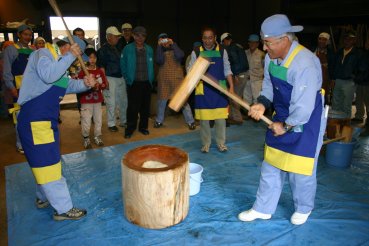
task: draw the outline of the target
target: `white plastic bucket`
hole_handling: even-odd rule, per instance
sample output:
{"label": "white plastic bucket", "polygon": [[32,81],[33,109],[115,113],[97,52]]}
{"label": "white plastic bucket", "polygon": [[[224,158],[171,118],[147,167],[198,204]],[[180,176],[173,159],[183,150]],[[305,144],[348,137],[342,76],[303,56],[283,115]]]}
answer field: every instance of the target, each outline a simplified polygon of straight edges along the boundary
{"label": "white plastic bucket", "polygon": [[201,184],[203,181],[202,176],[203,168],[201,165],[194,163],[190,163],[190,196],[197,195],[195,194],[199,193]]}

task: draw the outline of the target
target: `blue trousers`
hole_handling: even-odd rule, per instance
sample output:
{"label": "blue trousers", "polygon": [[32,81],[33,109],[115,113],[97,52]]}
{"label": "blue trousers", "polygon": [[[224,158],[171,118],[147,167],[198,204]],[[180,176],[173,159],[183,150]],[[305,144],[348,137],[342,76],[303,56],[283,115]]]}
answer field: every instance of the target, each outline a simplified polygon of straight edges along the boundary
{"label": "blue trousers", "polygon": [[[165,114],[165,111],[168,99],[160,99],[157,101],[158,105],[158,110],[156,118],[156,121],[160,123],[163,123]],[[182,108],[182,112],[186,122],[188,124],[194,123],[194,120],[191,109],[188,103],[186,103]]]}
{"label": "blue trousers", "polygon": [[59,180],[40,185],[37,185],[36,190],[36,195],[40,200],[45,201],[47,200],[55,210],[56,210],[58,214],[61,214],[66,212],[70,210],[73,206],[71,198],[68,187],[66,181],[67,180],[63,177]]}
{"label": "blue trousers", "polygon": [[[17,124],[15,124],[16,141],[16,147],[22,149],[22,145],[20,140],[18,131]],[[17,112],[16,115],[17,118],[19,113],[19,112]]]}
{"label": "blue trousers", "polygon": [[325,132],[327,118],[323,109],[320,129],[315,157],[313,172],[311,176],[293,173],[284,171],[273,166],[264,161],[263,162],[261,168],[261,173],[258,191],[257,190],[256,200],[253,206],[253,209],[258,212],[266,214],[274,214],[276,210],[286,177],[288,178],[293,198],[295,212],[306,214],[313,210],[317,185],[316,174],[318,158],[320,150],[322,145],[324,132]]}

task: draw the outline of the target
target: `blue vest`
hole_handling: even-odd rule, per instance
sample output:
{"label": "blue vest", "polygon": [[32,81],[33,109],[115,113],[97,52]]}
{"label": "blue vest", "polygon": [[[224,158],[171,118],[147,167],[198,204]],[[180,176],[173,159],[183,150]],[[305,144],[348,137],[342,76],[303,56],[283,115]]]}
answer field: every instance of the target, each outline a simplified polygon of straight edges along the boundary
{"label": "blue vest", "polygon": [[[199,120],[209,120],[224,119],[228,118],[228,98],[222,93],[218,90],[214,88],[210,85],[200,80],[200,81],[196,87],[195,94],[195,118]],[[218,44],[213,50],[205,50],[201,45],[200,49],[199,56],[209,59],[211,63],[206,74],[218,81],[221,86],[225,89],[227,89],[227,86],[224,73],[224,67],[222,53]]]}
{"label": "blue vest", "polygon": [[[319,134],[322,112],[323,108],[321,91],[319,89],[315,98],[315,107],[308,122],[299,128],[299,130],[288,132],[280,136],[275,137],[272,131],[268,129],[266,136],[266,146],[264,156],[266,162],[282,170],[295,173],[307,175],[311,175],[314,167],[315,157]],[[290,103],[293,86],[287,82],[287,72],[289,66],[295,57],[304,47],[298,44],[294,49],[284,65],[282,66],[275,65],[272,61],[269,64],[269,72],[273,88],[273,102],[275,109],[275,113],[273,117],[273,122],[285,122],[289,114]]]}
{"label": "blue vest", "polygon": [[[58,119],[60,108],[59,104],[60,100],[65,94],[69,79],[65,76],[53,83],[53,86],[42,94],[34,98],[22,105],[18,118],[18,130],[21,142],[28,162],[38,184],[44,184],[61,179],[60,141],[58,125]],[[51,50],[51,51],[56,59],[56,53]]]}

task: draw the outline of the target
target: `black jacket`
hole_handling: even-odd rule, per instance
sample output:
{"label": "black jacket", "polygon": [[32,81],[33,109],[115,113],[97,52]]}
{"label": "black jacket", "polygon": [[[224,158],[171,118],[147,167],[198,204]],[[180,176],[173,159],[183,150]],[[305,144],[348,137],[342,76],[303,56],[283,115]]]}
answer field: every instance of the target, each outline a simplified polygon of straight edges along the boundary
{"label": "black jacket", "polygon": [[369,86],[369,50],[366,50],[361,52],[358,63],[354,80],[356,84],[363,85]]}
{"label": "black jacket", "polygon": [[356,69],[357,67],[360,55],[360,51],[355,47],[353,47],[351,51],[346,56],[343,63],[342,64],[343,54],[343,48],[338,51],[335,59],[333,79],[351,80],[355,78]]}
{"label": "black jacket", "polygon": [[242,47],[241,48],[238,44],[232,43],[228,46],[223,46],[226,50],[228,55],[231,68],[233,75],[237,75],[241,73],[246,72],[249,70],[249,65],[248,63],[246,54]]}

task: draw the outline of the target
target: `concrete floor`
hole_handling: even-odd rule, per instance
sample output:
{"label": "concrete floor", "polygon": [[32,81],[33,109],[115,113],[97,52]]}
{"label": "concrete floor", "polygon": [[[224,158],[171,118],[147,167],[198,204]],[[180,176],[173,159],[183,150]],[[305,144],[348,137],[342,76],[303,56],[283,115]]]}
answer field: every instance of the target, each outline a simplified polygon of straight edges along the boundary
{"label": "concrete floor", "polygon": [[[11,119],[0,119],[0,146],[1,151],[0,160],[0,229],[0,245],[7,245],[8,241],[7,234],[7,221],[5,185],[5,166],[17,163],[26,162],[24,155],[17,153],[15,146],[15,136],[14,127]],[[136,131],[131,138],[127,140],[123,136],[124,128],[119,127],[119,132],[110,132],[107,127],[105,107],[103,107],[103,117],[102,136],[105,146],[109,146],[118,144],[122,144],[135,141],[148,139],[176,134],[186,133],[190,131],[184,121],[182,114],[173,114],[166,117],[163,127],[157,129],[152,127],[155,120],[154,116],[150,118],[149,127],[150,135],[145,136]],[[61,153],[66,154],[85,150],[82,144],[81,129],[79,123],[79,115],[78,111],[75,107],[60,110],[62,122],[60,125],[61,139]],[[73,102],[74,98],[70,97],[68,98],[72,101],[67,101],[66,103]],[[98,148],[95,144],[92,148]]]}

